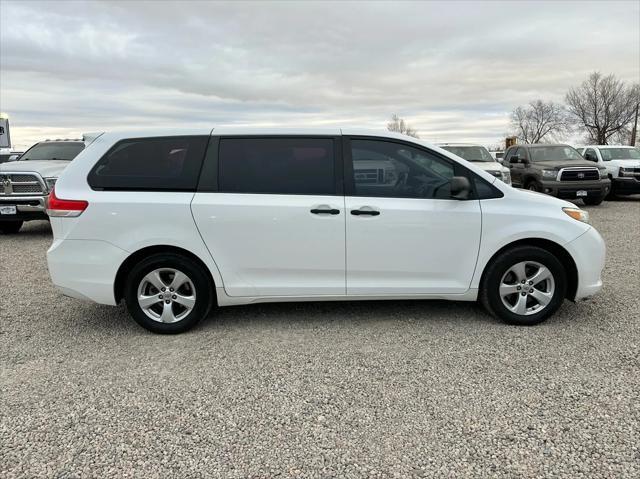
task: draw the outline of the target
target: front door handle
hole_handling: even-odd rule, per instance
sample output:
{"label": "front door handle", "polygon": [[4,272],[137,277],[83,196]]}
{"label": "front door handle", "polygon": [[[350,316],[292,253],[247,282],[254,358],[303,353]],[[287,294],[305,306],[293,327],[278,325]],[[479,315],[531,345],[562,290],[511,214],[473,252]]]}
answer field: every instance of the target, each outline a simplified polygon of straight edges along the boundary
{"label": "front door handle", "polygon": [[351,210],[351,214],[356,216],[365,215],[372,216],[376,216],[380,215],[380,211],[372,210],[356,209],[358,210]]}
{"label": "front door handle", "polygon": [[331,208],[314,208],[309,211],[313,214],[323,214],[338,215],[340,212],[340,210]]}

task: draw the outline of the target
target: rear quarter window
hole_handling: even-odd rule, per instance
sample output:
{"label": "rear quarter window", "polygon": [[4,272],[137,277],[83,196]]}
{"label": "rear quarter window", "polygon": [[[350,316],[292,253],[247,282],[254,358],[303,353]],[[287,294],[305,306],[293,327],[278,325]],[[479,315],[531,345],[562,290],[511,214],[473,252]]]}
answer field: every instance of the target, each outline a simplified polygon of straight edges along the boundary
{"label": "rear quarter window", "polygon": [[182,136],[178,137],[141,138],[122,140],[114,145],[98,162],[90,172],[88,178],[89,185],[94,189],[115,190],[152,190],[175,191],[195,191],[209,136]]}
{"label": "rear quarter window", "polygon": [[336,195],[334,140],[330,138],[278,137],[276,138],[221,138],[219,149],[219,191],[234,193],[317,195]]}

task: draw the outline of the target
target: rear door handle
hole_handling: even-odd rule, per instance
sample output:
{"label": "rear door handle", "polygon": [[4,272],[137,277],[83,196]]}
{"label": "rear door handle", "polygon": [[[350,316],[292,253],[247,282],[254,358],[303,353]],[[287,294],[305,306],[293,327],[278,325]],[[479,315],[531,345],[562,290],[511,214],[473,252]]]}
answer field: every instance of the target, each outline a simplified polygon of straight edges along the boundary
{"label": "rear door handle", "polygon": [[338,215],[340,212],[340,210],[331,208],[314,208],[309,211],[313,214],[323,214]]}
{"label": "rear door handle", "polygon": [[363,215],[376,216],[380,215],[380,211],[372,210],[356,209],[358,210],[351,210],[351,214],[357,216]]}

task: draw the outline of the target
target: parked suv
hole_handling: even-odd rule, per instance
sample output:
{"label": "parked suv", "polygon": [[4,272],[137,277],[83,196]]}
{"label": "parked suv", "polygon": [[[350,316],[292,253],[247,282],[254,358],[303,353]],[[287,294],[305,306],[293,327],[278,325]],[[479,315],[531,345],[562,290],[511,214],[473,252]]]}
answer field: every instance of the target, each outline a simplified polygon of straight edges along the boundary
{"label": "parked suv", "polygon": [[13,160],[0,165],[0,233],[17,233],[21,227],[24,221],[48,219],[45,210],[45,199],[55,183],[59,175],[75,156],[83,150],[86,144],[81,140],[59,140],[51,141],[47,140],[35,144],[24,153],[10,159]]}
{"label": "parked suv", "polygon": [[445,143],[438,146],[468,161],[473,162],[480,168],[505,182],[506,184],[511,185],[510,171],[500,163],[494,157],[484,146],[471,144],[465,144],[461,143],[455,144]]}
{"label": "parked suv", "polygon": [[598,145],[591,145],[577,149],[586,159],[595,163],[600,167],[606,168],[608,175],[612,182],[611,189],[612,194],[619,195],[640,194],[640,148],[630,146]]}
{"label": "parked suv", "polygon": [[472,301],[479,299],[490,313],[510,323],[524,325],[538,324],[555,312],[565,299],[580,300],[599,292],[606,248],[601,237],[588,223],[588,213],[556,198],[513,189],[475,165],[442,149],[397,133],[344,130],[257,130],[218,128],[183,132],[107,133],[100,136],[65,169],[47,202],[54,238],[47,255],[51,280],[64,294],[114,306],[124,300],[132,317],[142,326],[159,334],[185,331],[209,314],[211,307],[264,302],[291,301],[433,299]]}
{"label": "parked suv", "polygon": [[601,203],[610,191],[611,183],[607,175],[606,169],[584,159],[575,149],[568,145],[556,144],[526,144],[524,145],[514,145],[506,149],[504,163],[510,166],[513,186],[544,193],[561,198],[572,199],[582,199],[586,205],[597,205]]}

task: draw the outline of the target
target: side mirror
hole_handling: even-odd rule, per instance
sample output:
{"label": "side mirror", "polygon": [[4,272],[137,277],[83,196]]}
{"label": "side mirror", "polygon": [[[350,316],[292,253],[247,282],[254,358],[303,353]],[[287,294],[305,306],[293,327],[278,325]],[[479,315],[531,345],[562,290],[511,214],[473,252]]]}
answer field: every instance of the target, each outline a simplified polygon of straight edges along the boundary
{"label": "side mirror", "polygon": [[510,158],[509,163],[514,164],[519,163],[520,161],[520,157],[518,155],[514,155]]}
{"label": "side mirror", "polygon": [[450,185],[450,194],[452,198],[460,200],[467,200],[471,191],[471,185],[469,180],[467,177],[459,176],[455,176],[451,178]]}
{"label": "side mirror", "polygon": [[596,162],[596,164],[598,160],[597,159],[592,153],[588,153],[585,155],[585,159],[589,161]]}
{"label": "side mirror", "polygon": [[8,157],[7,162],[17,161],[19,159],[20,155],[18,154],[13,154]]}

